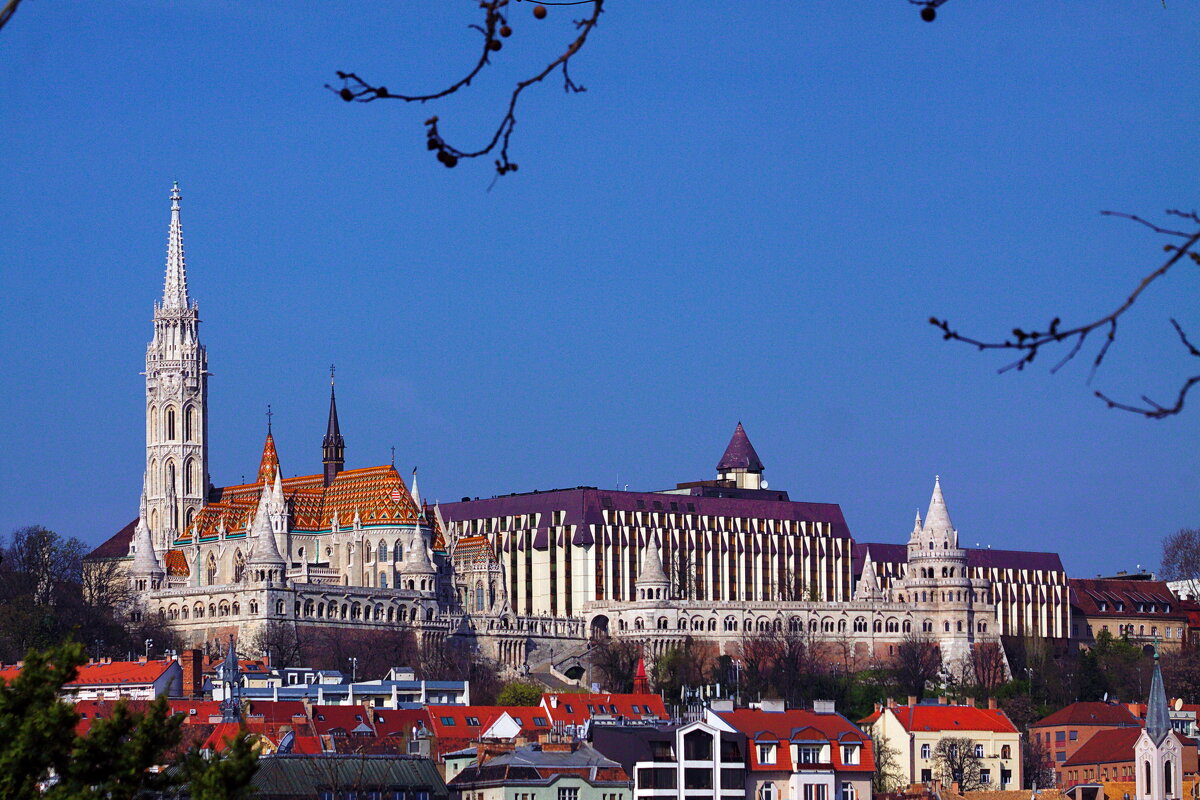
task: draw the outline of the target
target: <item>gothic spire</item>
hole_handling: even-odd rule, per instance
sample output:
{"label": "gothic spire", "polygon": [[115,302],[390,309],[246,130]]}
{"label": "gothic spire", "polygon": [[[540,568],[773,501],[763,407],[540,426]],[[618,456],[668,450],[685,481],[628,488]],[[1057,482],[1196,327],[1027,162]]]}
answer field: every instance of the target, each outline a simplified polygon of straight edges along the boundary
{"label": "gothic spire", "polygon": [[326,433],[323,440],[324,485],[330,485],[338,473],[344,469],[344,440],[341,434],[338,420],[334,382],[334,367],[331,366],[331,392],[329,413]]}
{"label": "gothic spire", "polygon": [[147,521],[148,507],[146,492],[147,477],[144,475],[139,517],[131,543],[130,551],[133,561],[129,569],[130,574],[149,577],[152,581],[156,579],[161,580],[165,574],[163,568],[156,555]]}
{"label": "gothic spire", "polygon": [[255,482],[268,485],[272,482],[274,477],[279,471],[279,462],[275,444],[269,423],[257,477]]}
{"label": "gothic spire", "polygon": [[1156,746],[1160,745],[1172,729],[1169,714],[1167,698],[1159,662],[1157,641],[1155,642],[1154,665],[1148,703],[1145,729],[1146,733]]}
{"label": "gothic spire", "polygon": [[644,586],[653,587],[669,586],[670,581],[663,568],[661,559],[656,540],[653,534],[649,534],[640,569],[635,582],[640,587]]}
{"label": "gothic spire", "polygon": [[162,309],[176,311],[188,309],[190,303],[188,293],[182,231],[180,215],[180,201],[181,197],[177,181],[175,182],[171,194],[171,216]]}

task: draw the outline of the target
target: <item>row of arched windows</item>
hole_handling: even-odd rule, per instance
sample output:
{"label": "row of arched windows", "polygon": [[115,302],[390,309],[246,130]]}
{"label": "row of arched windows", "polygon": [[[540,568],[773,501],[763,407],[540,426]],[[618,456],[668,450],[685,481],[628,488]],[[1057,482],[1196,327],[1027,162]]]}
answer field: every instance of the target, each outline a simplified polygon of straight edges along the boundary
{"label": "row of arched windows", "polygon": [[152,405],[148,411],[148,438],[154,442],[199,442],[200,433],[199,416],[195,405],[189,404],[184,407],[182,414],[177,414],[176,406],[170,405],[163,409],[160,418],[160,409]]}

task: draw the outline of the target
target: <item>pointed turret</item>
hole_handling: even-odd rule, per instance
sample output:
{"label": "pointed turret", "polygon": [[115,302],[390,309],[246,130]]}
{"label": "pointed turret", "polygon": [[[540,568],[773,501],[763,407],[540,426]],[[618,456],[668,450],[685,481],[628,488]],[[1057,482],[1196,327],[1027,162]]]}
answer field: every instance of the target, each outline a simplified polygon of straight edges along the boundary
{"label": "pointed turret", "polygon": [[330,486],[337,474],[344,470],[344,440],[341,434],[338,419],[333,373],[331,367],[331,389],[330,406],[326,432],[323,441],[324,485]]}
{"label": "pointed turret", "polygon": [[422,509],[422,506],[417,481],[417,468],[414,466],[412,474],[410,493],[415,506],[420,513]]}
{"label": "pointed turret", "polygon": [[923,528],[926,533],[940,533],[947,534],[954,531],[940,485],[940,476],[935,476],[935,484]]}
{"label": "pointed turret", "polygon": [[669,599],[670,591],[670,581],[663,568],[656,540],[652,534],[647,537],[647,541],[642,560],[641,566],[635,582],[635,591],[638,600],[664,600]]}
{"label": "pointed turret", "polygon": [[144,475],[143,487],[140,506],[140,514],[128,554],[134,559],[129,568],[130,575],[148,580],[149,588],[157,588],[157,584],[165,577],[165,572],[157,557],[153,544],[151,533],[147,523],[148,507],[146,492],[146,476]]}
{"label": "pointed turret", "polygon": [[1172,730],[1166,693],[1159,661],[1158,648],[1156,641],[1151,687],[1148,700],[1145,730],[1148,737],[1157,745],[1161,745],[1163,741]]}
{"label": "pointed turret", "polygon": [[177,182],[175,182],[171,194],[171,216],[162,308],[169,311],[179,311],[188,309],[190,304],[188,293],[181,221],[180,216],[180,204],[181,196]]}
{"label": "pointed turret", "polygon": [[248,536],[251,541],[251,552],[247,563],[257,580],[275,581],[282,578],[286,564],[278,549],[271,521],[272,512],[275,511],[272,501],[273,491],[264,485]]}
{"label": "pointed turret", "polygon": [[217,671],[217,680],[223,684],[224,692],[224,698],[220,704],[223,722],[238,722],[241,716],[240,690],[241,686],[241,671],[234,645],[234,636],[230,634],[226,655]]}
{"label": "pointed turret", "polygon": [[716,468],[719,480],[733,481],[738,488],[762,489],[762,474],[764,467],[748,437],[741,422],[739,421],[728,445]]}
{"label": "pointed turret", "polygon": [[264,489],[272,484],[274,478],[279,472],[279,461],[274,440],[269,422],[268,430],[264,445],[256,482],[264,485]]}
{"label": "pointed turret", "polygon": [[861,574],[854,595],[854,600],[876,600],[880,594],[880,588],[874,564],[868,548],[865,556]]}
{"label": "pointed turret", "polygon": [[640,656],[636,666],[632,689],[634,694],[649,694],[649,688],[647,675],[644,658]]}

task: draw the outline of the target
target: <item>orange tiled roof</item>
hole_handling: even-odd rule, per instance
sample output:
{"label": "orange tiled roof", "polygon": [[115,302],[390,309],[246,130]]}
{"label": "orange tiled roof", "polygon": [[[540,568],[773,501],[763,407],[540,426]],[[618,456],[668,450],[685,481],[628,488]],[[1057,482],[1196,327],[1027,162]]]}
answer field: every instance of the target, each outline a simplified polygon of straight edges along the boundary
{"label": "orange tiled roof", "polygon": [[177,549],[172,549],[165,552],[164,557],[164,565],[168,575],[179,576],[188,576],[190,572],[186,559],[182,551]]}
{"label": "orange tiled roof", "polygon": [[[84,664],[79,667],[77,677],[64,685],[67,687],[75,687],[105,685],[149,685],[159,679],[175,662],[171,660],[153,660],[149,661],[100,662]],[[0,678],[9,683],[19,675],[21,668],[16,666],[0,668]]]}
{"label": "orange tiled roof", "polygon": [[[329,529],[336,513],[340,527],[351,525],[357,512],[364,526],[384,524],[417,524],[419,514],[405,483],[393,466],[386,465],[341,471],[329,486],[324,485],[322,473],[282,479],[283,491],[289,505],[292,530],[320,532]],[[222,520],[227,534],[246,530],[250,517],[257,508],[261,492],[267,489],[268,483],[254,483],[215,489],[211,502],[198,512],[191,527],[180,537],[179,542],[189,542],[198,531],[201,539],[215,537]]]}
{"label": "orange tiled roof", "polygon": [[495,560],[495,556],[488,538],[482,535],[462,537],[457,542],[454,552],[454,560],[460,564],[485,567]]}

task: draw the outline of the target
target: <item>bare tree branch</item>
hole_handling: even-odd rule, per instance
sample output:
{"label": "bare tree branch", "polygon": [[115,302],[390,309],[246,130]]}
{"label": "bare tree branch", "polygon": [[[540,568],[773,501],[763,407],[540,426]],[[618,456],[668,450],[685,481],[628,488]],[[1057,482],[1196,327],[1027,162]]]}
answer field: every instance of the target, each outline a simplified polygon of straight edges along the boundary
{"label": "bare tree branch", "polygon": [[[1200,253],[1195,249],[1200,240],[1200,230],[1190,233],[1158,226],[1138,216],[1121,212],[1101,211],[1102,215],[1124,218],[1142,224],[1158,234],[1184,238],[1182,245],[1166,244],[1163,249],[1171,254],[1163,264],[1142,278],[1127,298],[1109,314],[1082,325],[1066,329],[1061,328],[1061,318],[1055,317],[1044,331],[1013,328],[1012,337],[999,341],[987,341],[964,335],[952,328],[948,320],[931,317],[929,322],[942,331],[943,339],[964,342],[982,350],[1013,350],[1023,353],[1020,358],[999,369],[1000,374],[1013,369],[1020,371],[1033,362],[1043,347],[1072,340],[1071,350],[1049,370],[1054,373],[1075,358],[1090,335],[1096,331],[1105,337],[1092,362],[1088,380],[1090,384],[1116,338],[1118,321],[1136,302],[1150,285],[1165,275],[1185,256],[1200,265]],[[1093,393],[1110,407],[1128,411],[1154,419],[1159,419],[1179,413],[1192,386],[1200,382],[1200,374],[1186,380],[1180,390],[1175,404],[1169,407],[1156,403],[1143,394],[1144,407],[1118,402],[1099,391]],[[1177,321],[1172,319],[1172,324],[1190,355],[1200,358],[1200,350],[1193,346]],[[1200,214],[1168,208],[1166,214],[1200,224]]]}
{"label": "bare tree branch", "polygon": [[[510,95],[506,110],[490,139],[485,145],[472,151],[450,145],[442,136],[438,127],[438,116],[426,120],[428,149],[436,152],[438,160],[448,167],[455,167],[461,158],[477,158],[494,152],[497,156],[495,163],[498,176],[518,169],[518,164],[509,159],[509,142],[516,124],[516,107],[521,94],[529,87],[542,81],[558,69],[562,70],[564,91],[579,94],[587,89],[570,78],[568,63],[585,44],[603,9],[604,0],[576,0],[572,2],[538,2],[533,4],[535,17],[542,20],[547,14],[545,6],[592,5],[591,16],[574,21],[576,35],[563,52],[532,76],[517,82]],[[484,39],[479,58],[463,77],[441,90],[423,94],[402,94],[390,92],[385,86],[375,84],[353,72],[337,72],[342,84],[339,89],[327,84],[326,88],[336,93],[346,102],[367,103],[382,99],[392,99],[410,103],[424,103],[440,99],[468,87],[477,75],[490,64],[492,55],[503,48],[503,40],[513,33],[504,11],[513,0],[486,0],[480,4],[484,12],[484,24],[470,26],[482,34]]]}
{"label": "bare tree branch", "polygon": [[0,29],[2,29],[9,21],[15,12],[21,0],[7,0],[0,8]]}

